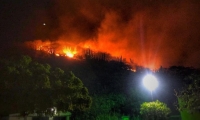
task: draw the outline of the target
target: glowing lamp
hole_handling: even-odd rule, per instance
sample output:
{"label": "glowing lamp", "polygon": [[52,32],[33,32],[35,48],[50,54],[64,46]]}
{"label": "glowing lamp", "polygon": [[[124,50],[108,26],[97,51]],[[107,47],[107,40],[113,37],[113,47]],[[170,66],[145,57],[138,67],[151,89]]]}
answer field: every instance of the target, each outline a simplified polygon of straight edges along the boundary
{"label": "glowing lamp", "polygon": [[146,75],[143,79],[143,83],[146,88],[152,92],[154,90],[158,87],[158,82],[155,76],[154,76],[150,74]]}

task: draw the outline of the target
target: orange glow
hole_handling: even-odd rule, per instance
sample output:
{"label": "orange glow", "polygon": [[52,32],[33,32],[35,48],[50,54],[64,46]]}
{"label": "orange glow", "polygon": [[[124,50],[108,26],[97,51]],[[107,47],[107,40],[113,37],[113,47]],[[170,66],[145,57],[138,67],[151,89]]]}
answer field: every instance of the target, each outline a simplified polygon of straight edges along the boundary
{"label": "orange glow", "polygon": [[[132,67],[133,65],[133,70],[131,71],[135,72],[135,68],[137,65],[150,68],[151,70],[159,68],[158,63],[159,63],[158,59],[152,59],[153,57],[152,53],[142,53],[140,52],[136,54],[136,52],[134,51],[129,51],[125,50],[126,44],[129,44],[124,42],[118,41],[114,43],[106,42],[108,41],[106,40],[111,38],[107,38],[110,35],[107,35],[107,37],[106,36],[99,39],[102,39],[101,42],[97,41],[88,40],[88,41],[77,43],[79,44],[68,43],[64,41],[66,40],[59,40],[52,42],[48,41],[44,41],[38,40],[26,42],[26,45],[35,49],[36,50],[40,51],[44,51],[50,54],[54,54],[56,56],[65,56],[71,58],[77,59],[77,56],[83,56],[88,53],[87,50],[91,50],[92,51],[88,51],[90,54],[96,54],[95,58],[96,57],[100,57],[95,53],[102,52],[107,53],[111,55],[110,58],[106,58],[106,59],[110,59],[123,61],[129,63]],[[148,59],[147,55],[151,55]],[[134,60],[135,56],[137,56],[136,59],[135,58]]]}
{"label": "orange glow", "polygon": [[54,55],[59,56],[61,55],[57,53]]}
{"label": "orange glow", "polygon": [[64,51],[65,55],[71,58],[73,58],[76,53],[77,53],[76,49],[72,50],[71,48],[65,48],[64,50],[63,48],[63,53]]}
{"label": "orange glow", "polygon": [[[195,4],[194,0],[179,0],[177,1],[169,0],[169,2],[158,2],[155,0],[148,0],[148,6],[145,2],[130,0],[127,2],[120,0],[115,1],[113,0],[88,0],[84,1],[72,0],[66,2],[65,0],[53,0],[54,4],[47,11],[39,12],[37,10],[33,17],[34,25],[33,22],[29,22],[22,28],[27,31],[22,32],[24,36],[22,42],[28,38],[31,40],[35,38],[39,38],[43,40],[37,40],[30,42],[35,50],[43,51],[56,56],[64,56],[73,57],[73,59],[83,58],[87,55],[100,52],[103,53],[107,53],[117,60],[124,61],[132,66],[143,66],[155,70],[161,67],[165,68],[173,65],[190,67],[193,66],[200,67],[199,59],[200,60],[199,40],[200,36],[199,32],[200,25],[199,23],[200,19],[197,11],[200,10],[199,4]],[[92,56],[92,57],[97,58],[102,55]],[[77,52],[73,52],[75,47]],[[44,40],[48,38],[49,40]]]}

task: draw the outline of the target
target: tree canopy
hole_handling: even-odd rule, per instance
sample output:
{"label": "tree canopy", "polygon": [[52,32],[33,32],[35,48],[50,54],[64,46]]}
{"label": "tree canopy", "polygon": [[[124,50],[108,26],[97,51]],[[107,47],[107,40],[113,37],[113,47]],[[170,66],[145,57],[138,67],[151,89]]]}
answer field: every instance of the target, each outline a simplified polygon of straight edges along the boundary
{"label": "tree canopy", "polygon": [[80,79],[75,76],[72,72],[66,72],[59,68],[53,68],[48,64],[42,64],[32,60],[29,56],[19,56],[8,59],[4,59],[0,61],[1,66],[0,71],[0,83],[1,81],[0,88],[1,86],[0,93],[1,98],[0,102],[2,109],[0,110],[1,114],[13,113],[18,112],[34,112],[32,111],[42,112],[49,108],[53,107],[57,107],[58,110],[63,111],[72,111],[76,110],[83,111],[91,107],[90,106],[92,101],[88,91]]}
{"label": "tree canopy", "polygon": [[200,75],[198,74],[193,74],[184,79],[187,79],[187,81],[190,81],[190,84],[187,84],[181,91],[177,92],[177,94],[176,95],[179,101],[179,105],[178,107],[180,111],[186,110],[187,112],[192,113],[200,112],[200,97],[199,99],[200,93]]}
{"label": "tree canopy", "polygon": [[167,119],[168,116],[170,112],[170,110],[165,103],[159,102],[161,101],[155,100],[157,101],[149,102],[145,102],[142,104],[141,105],[140,109],[140,113],[142,116],[143,120],[163,120]]}
{"label": "tree canopy", "polygon": [[[90,114],[98,115],[99,112],[94,111],[101,111],[103,115],[112,115],[117,112],[122,115],[129,115],[131,119],[135,116],[139,114],[140,109],[140,104],[151,99],[149,92],[144,89],[141,85],[141,81],[144,75],[148,72],[153,72],[145,67],[135,65],[132,67],[120,57],[119,59],[109,59],[109,55],[102,53],[97,55],[90,51],[86,51],[86,56],[79,56],[81,59],[72,59],[65,56],[56,56],[53,54],[49,54],[42,51],[35,51],[28,49],[23,49],[21,53],[30,55],[32,58],[25,56],[20,57],[21,52],[17,54],[11,49],[8,53],[8,51],[1,55],[1,60],[4,56],[6,59],[0,61],[0,88],[1,105],[6,109],[1,109],[1,111],[18,111],[19,106],[21,111],[31,111],[35,107],[39,111],[43,111],[48,107],[57,106],[58,110],[65,110],[76,111],[77,114],[71,114],[77,118],[78,115],[84,115],[78,110],[84,110],[91,104],[82,104],[82,106],[78,105],[81,101],[84,101],[90,103],[91,101],[90,97],[84,97],[83,93],[88,94],[88,90],[93,97],[93,102],[89,112],[84,112],[85,116],[93,116]],[[178,99],[174,95],[174,90],[180,90],[184,84],[191,84],[191,79],[184,79],[194,73],[199,73],[199,70],[191,67],[175,66],[168,68],[164,68],[162,67],[158,70],[154,72],[160,83],[159,86],[154,92],[154,99],[157,99],[167,104],[175,115],[180,113],[173,104]],[[116,98],[123,101],[120,104],[112,98]],[[107,102],[116,103],[114,106],[108,106]],[[122,97],[112,97],[116,95],[116,96],[120,95]],[[73,73],[67,72],[65,71],[73,71]],[[105,106],[110,109],[104,109]],[[18,55],[18,57],[10,57]],[[79,92],[76,94],[72,93]],[[76,87],[72,86],[76,85]]]}

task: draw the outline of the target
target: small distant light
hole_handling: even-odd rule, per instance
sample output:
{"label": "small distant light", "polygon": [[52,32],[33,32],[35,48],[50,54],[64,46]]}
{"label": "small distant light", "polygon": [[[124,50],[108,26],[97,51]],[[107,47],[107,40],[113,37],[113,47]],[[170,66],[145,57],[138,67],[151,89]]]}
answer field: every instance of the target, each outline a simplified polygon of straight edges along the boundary
{"label": "small distant light", "polygon": [[44,27],[46,24],[47,23],[43,23]]}

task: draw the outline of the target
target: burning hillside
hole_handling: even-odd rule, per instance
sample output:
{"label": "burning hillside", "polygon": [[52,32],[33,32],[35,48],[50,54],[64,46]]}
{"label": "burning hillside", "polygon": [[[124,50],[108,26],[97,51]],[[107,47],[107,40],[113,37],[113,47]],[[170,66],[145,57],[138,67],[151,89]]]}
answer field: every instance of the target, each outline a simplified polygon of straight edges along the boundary
{"label": "burning hillside", "polygon": [[82,47],[81,44],[77,45],[67,43],[58,41],[54,42],[46,41],[36,40],[34,41],[30,41],[25,43],[26,46],[33,49],[38,51],[42,51],[47,53],[50,54],[54,54],[56,56],[64,56],[75,59],[80,59],[88,56],[89,57],[97,59],[112,60],[117,60],[122,61],[122,57],[121,59],[120,56],[111,56],[109,53],[100,51],[96,51],[92,49],[90,49],[89,45],[84,44]]}
{"label": "burning hillside", "polygon": [[126,1],[116,0],[115,1],[109,0],[102,0],[98,1],[90,0],[83,1],[73,0],[53,0],[53,2],[47,9],[43,9],[40,11],[35,11],[31,17],[22,36],[34,36],[34,38],[26,39],[34,42],[26,42],[32,45],[38,50],[42,50],[58,56],[65,56],[74,57],[81,55],[87,49],[97,52],[107,53],[114,57],[123,58],[128,62],[132,63],[152,69],[158,69],[160,66],[167,67],[174,65],[181,66],[200,66],[199,59],[199,40],[200,36],[199,32],[199,25],[200,17],[197,17],[200,10],[199,2],[195,0],[180,0],[176,1],[172,0],[159,0],[161,1],[153,0],[147,0],[143,1],[131,0]]}
{"label": "burning hillside", "polygon": [[67,56],[72,58],[73,57],[79,53],[80,51],[78,53],[77,48],[79,46],[74,46],[66,43],[54,42],[46,41],[37,40],[33,41],[30,41],[25,43],[26,45],[27,46],[32,48],[36,50],[45,51],[47,53],[51,54],[55,54],[57,56]]}
{"label": "burning hillside", "polygon": [[[112,60],[122,61],[127,63],[132,66],[135,67],[136,65],[145,67],[149,67],[149,66],[145,66],[144,64],[139,64],[135,63],[134,58],[132,59],[128,53],[125,52],[127,51],[122,51],[121,49],[117,49],[116,46],[112,45],[109,43],[101,44],[103,43],[98,44],[95,42],[88,41],[84,43],[72,44],[74,43],[68,43],[64,41],[59,40],[57,41],[50,41],[34,40],[36,41],[31,41],[25,42],[25,45],[29,47],[29,48],[33,48],[34,50],[43,51],[49,54],[53,54],[56,56],[65,56],[70,58],[77,59],[83,58],[87,56],[97,59]],[[150,69],[155,69],[155,67],[150,66],[150,67]]]}

